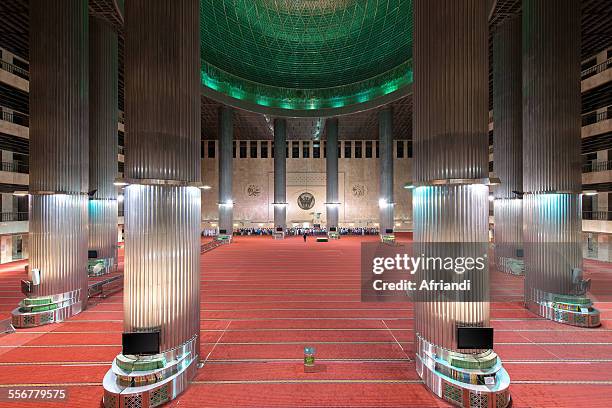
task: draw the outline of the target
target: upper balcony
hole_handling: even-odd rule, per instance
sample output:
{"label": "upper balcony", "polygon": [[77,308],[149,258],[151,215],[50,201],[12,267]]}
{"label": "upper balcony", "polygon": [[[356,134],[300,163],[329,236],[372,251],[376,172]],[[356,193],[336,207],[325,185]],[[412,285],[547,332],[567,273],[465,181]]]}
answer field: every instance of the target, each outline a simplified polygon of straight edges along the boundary
{"label": "upper balcony", "polygon": [[612,160],[591,160],[583,165],[582,172],[582,184],[591,184],[608,183],[612,178]]}
{"label": "upper balcony", "polygon": [[20,212],[15,211],[11,212],[0,212],[0,235],[23,234],[28,233],[28,228],[29,224],[28,222],[29,216],[29,212]]}
{"label": "upper balcony", "polygon": [[583,211],[582,216],[582,231],[587,232],[603,233],[612,234],[612,211]]}
{"label": "upper balcony", "polygon": [[608,59],[598,64],[593,66],[586,69],[581,72],[581,90],[583,93],[589,90],[599,86],[608,82],[612,80],[612,58],[608,58]]}
{"label": "upper balcony", "polygon": [[28,221],[29,217],[29,213],[27,212],[3,212],[1,213],[0,214],[0,222],[5,223],[5,222]]}
{"label": "upper balcony", "polygon": [[25,92],[29,92],[29,72],[26,70],[13,64],[7,62],[3,60],[0,60],[0,81],[8,85],[12,86]]}
{"label": "upper balcony", "polygon": [[27,139],[29,138],[29,115],[0,106],[0,132],[10,135],[16,136]]}
{"label": "upper balcony", "polygon": [[590,112],[588,112],[582,115],[582,122],[581,137],[584,138],[612,131],[612,105],[606,106]]}
{"label": "upper balcony", "polygon": [[18,185],[29,186],[29,167],[27,164],[16,161],[11,162],[0,162],[0,183],[5,184]]}
{"label": "upper balcony", "polygon": [[583,211],[582,214],[582,219],[585,220],[612,221],[612,211]]}
{"label": "upper balcony", "polygon": [[125,133],[125,115],[123,111],[119,111],[118,114],[118,130]]}

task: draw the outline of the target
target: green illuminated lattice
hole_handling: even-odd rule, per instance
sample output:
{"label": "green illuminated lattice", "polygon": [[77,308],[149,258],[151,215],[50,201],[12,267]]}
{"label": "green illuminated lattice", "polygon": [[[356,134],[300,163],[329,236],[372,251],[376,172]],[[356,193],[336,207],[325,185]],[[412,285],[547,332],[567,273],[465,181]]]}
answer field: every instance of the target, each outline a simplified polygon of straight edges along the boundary
{"label": "green illuminated lattice", "polygon": [[233,98],[261,106],[299,110],[334,108],[360,104],[397,91],[412,82],[411,60],[412,38],[412,0],[201,0],[201,23],[202,81],[204,86]]}

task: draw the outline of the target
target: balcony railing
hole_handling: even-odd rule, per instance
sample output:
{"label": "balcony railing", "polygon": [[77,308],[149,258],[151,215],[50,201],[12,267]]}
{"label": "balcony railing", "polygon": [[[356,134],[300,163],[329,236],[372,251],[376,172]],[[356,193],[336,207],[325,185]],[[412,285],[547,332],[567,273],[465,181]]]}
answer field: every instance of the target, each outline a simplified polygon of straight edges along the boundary
{"label": "balcony railing", "polygon": [[21,162],[1,162],[0,165],[0,170],[2,171],[28,174],[29,172],[29,165]]}
{"label": "balcony railing", "polygon": [[582,115],[582,126],[585,126],[600,122],[608,119],[612,119],[612,106],[608,106],[606,110],[597,112],[598,111],[593,111]]}
{"label": "balcony railing", "polygon": [[1,222],[25,221],[29,220],[28,214],[29,216],[28,212],[2,212],[1,215]]}
{"label": "balcony railing", "polygon": [[592,67],[586,69],[581,72],[581,79],[583,80],[593,76],[602,72],[612,67],[612,58],[610,58],[605,61]]}
{"label": "balcony railing", "polygon": [[20,112],[14,111],[6,111],[2,110],[1,115],[1,120],[9,122],[26,127],[29,127],[29,115]]}
{"label": "balcony railing", "polygon": [[15,75],[24,79],[29,80],[29,72],[26,70],[22,68],[15,65],[9,63],[3,60],[0,60],[0,68],[5,71],[9,72]]}
{"label": "balcony railing", "polygon": [[612,160],[592,160],[583,165],[583,173],[588,173],[606,171],[612,170]]}
{"label": "balcony railing", "polygon": [[608,221],[612,221],[612,211],[583,211],[582,214],[582,219],[585,220],[595,220]]}

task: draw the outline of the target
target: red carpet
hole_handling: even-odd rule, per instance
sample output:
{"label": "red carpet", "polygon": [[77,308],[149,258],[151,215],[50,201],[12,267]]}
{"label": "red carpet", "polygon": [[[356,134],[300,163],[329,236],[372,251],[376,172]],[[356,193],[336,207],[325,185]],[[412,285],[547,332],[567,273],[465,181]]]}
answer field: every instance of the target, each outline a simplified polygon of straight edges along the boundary
{"label": "red carpet", "polygon": [[[280,242],[268,238],[237,237],[232,245],[223,246],[205,254],[202,259],[202,360],[206,361],[189,390],[169,406],[193,407],[446,407],[445,403],[434,397],[424,388],[413,369],[413,310],[410,304],[360,303],[359,254],[361,238],[342,238],[339,242],[319,243],[293,238]],[[585,267],[593,281],[593,295],[602,313],[603,326],[598,329],[581,329],[545,321],[522,308],[522,279],[495,273],[491,314],[496,337],[496,348],[511,376],[514,407],[612,407],[612,266],[588,260]],[[102,393],[100,382],[120,348],[122,325],[122,294],[118,293],[106,299],[98,299],[86,311],[67,322],[51,326],[25,330],[0,338],[0,387],[25,384],[49,384],[69,388],[69,404],[30,404],[0,403],[1,407],[99,406]],[[21,298],[18,283],[23,276],[22,265],[0,268],[0,313],[8,314]],[[303,373],[302,357],[304,345],[316,346],[318,366],[316,373]]]}

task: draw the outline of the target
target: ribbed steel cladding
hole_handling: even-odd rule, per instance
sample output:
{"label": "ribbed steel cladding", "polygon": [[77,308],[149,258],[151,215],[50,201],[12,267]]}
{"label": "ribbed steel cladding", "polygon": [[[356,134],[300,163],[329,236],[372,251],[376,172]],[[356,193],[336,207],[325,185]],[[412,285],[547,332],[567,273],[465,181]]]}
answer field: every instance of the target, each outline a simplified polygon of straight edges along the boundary
{"label": "ribbed steel cladding", "polygon": [[90,86],[89,115],[89,191],[95,191],[93,199],[89,201],[89,249],[97,250],[99,258],[113,258],[117,261],[117,218],[118,214],[117,187],[113,184],[118,172],[116,163],[118,151],[117,133],[118,113],[118,54],[117,35],[110,26],[95,18],[90,18],[90,45],[89,49],[90,61],[89,81]]}
{"label": "ribbed steel cladding", "polygon": [[502,181],[494,190],[495,198],[517,198],[513,191],[523,192],[522,108],[522,87],[521,16],[516,16],[509,19],[497,28],[493,38],[493,117],[494,127],[493,131],[494,163],[495,174]]}
{"label": "ribbed steel cladding", "polygon": [[337,202],[338,198],[338,118],[331,118],[326,121],[326,178],[326,200],[329,202]]}
{"label": "ribbed steel cladding", "polygon": [[[286,119],[275,119],[274,122],[274,203],[282,203],[286,202],[286,144],[287,139],[286,130]],[[284,227],[286,224],[286,206],[276,205],[274,207],[274,222],[275,226],[280,226]]]}
{"label": "ribbed steel cladding", "polygon": [[90,200],[88,204],[89,206],[89,249],[94,249],[98,251],[98,258],[114,258],[117,262],[117,252],[118,230],[117,226],[118,208],[118,202],[115,200]]}
{"label": "ribbed steel cladding", "polygon": [[[233,109],[224,105],[219,110],[219,203],[225,203],[233,200],[232,194],[233,188]],[[233,206],[219,206],[219,228],[231,232],[233,227]]]}
{"label": "ribbed steel cladding", "polygon": [[275,119],[274,122],[274,194],[275,202],[286,202],[286,146],[287,141],[286,128],[286,119]]}
{"label": "ribbed steel cladding", "polygon": [[581,209],[580,194],[531,194],[524,197],[524,230],[526,275],[525,282],[525,288],[526,300],[539,301],[536,290],[557,294],[570,294],[573,287],[571,268],[582,268],[581,235],[582,228],[580,216]]}
{"label": "ribbed steel cladding", "polygon": [[219,202],[225,202],[232,199],[232,172],[233,150],[233,110],[229,107],[221,107],[219,110]]}
{"label": "ribbed steel cladding", "polygon": [[81,299],[87,301],[87,205],[88,201],[86,195],[73,195],[57,194],[55,195],[32,195],[30,199],[30,231],[29,235],[30,255],[30,269],[41,269],[41,284],[37,288],[37,296],[53,295],[81,289]]}
{"label": "ribbed steel cladding", "polygon": [[[335,203],[339,201],[338,194],[338,118],[331,118],[326,121],[326,148],[327,152],[326,157],[326,201],[330,203]],[[339,216],[339,207],[336,205],[328,205],[326,209],[328,226],[338,226]]]}
{"label": "ribbed steel cladding", "polygon": [[495,251],[496,258],[502,257],[509,258],[517,258],[515,249],[522,248],[523,236],[523,200],[519,199],[497,199],[494,203],[495,225],[494,231]]}
{"label": "ribbed steel cladding", "polygon": [[[488,111],[488,38],[486,4],[479,0],[458,1],[446,0],[436,2],[435,13],[431,8],[431,1],[415,0],[414,5],[415,20],[414,67],[414,167],[415,181],[425,182],[436,179],[483,178],[488,176],[488,138],[487,133]],[[415,188],[413,195],[414,239],[427,249],[427,242],[488,242],[488,186],[476,184],[471,185],[427,186]],[[429,301],[415,304],[416,331],[429,341],[444,348],[456,350],[456,322],[489,324],[489,301],[455,303],[451,302]],[[477,282],[472,282],[472,291],[481,292],[488,288],[488,269]],[[437,276],[427,276],[433,280]]]}
{"label": "ribbed steel cladding", "polygon": [[454,0],[437,1],[433,10],[431,2],[426,0],[414,0],[415,26],[414,41],[414,167],[415,181],[456,178],[488,178],[488,35],[485,1],[477,0],[458,1]]}
{"label": "ribbed steel cladding", "polygon": [[230,206],[218,206],[219,217],[219,221],[218,226],[220,230],[224,229],[229,233],[233,232],[233,208]]}
{"label": "ribbed steel cladding", "polygon": [[[434,186],[417,187],[413,194],[414,230],[414,239],[417,243],[418,255],[422,252],[432,256],[450,256],[451,254],[432,253],[437,249],[426,243],[462,242],[483,243],[488,242],[488,186],[476,184],[474,185]],[[456,351],[456,322],[482,324],[487,326],[489,322],[489,301],[453,303],[455,302],[432,301],[426,302],[420,301],[415,303],[416,331],[433,344]],[[471,295],[475,299],[483,299],[488,290],[489,284],[488,266],[476,282],[471,282]],[[483,256],[472,254],[474,246],[464,246],[465,256]],[[439,280],[443,278],[439,273],[427,274],[426,279]],[[462,254],[452,254],[457,257]],[[427,294],[423,300],[428,299]]]}
{"label": "ribbed steel cladding", "polygon": [[124,304],[130,306],[124,309],[124,331],[150,330],[157,328],[161,329],[161,350],[165,351],[186,342],[199,332],[200,241],[201,195],[199,188],[191,187],[131,185],[125,188],[125,229],[126,233],[125,246]]}
{"label": "ribbed steel cladding", "polygon": [[90,73],[89,78],[90,88],[89,111],[89,191],[97,190],[93,198],[108,199],[116,199],[117,195],[116,188],[113,183],[118,174],[117,163],[118,147],[117,134],[118,112],[118,54],[117,35],[110,26],[95,18],[90,18]]}
{"label": "ribbed steel cladding", "polygon": [[580,87],[580,2],[573,0],[542,0],[523,2],[523,98],[524,184],[526,192],[563,191],[579,192],[581,188]]}
{"label": "ribbed steel cladding", "polygon": [[126,139],[125,175],[129,178],[176,180],[196,182],[201,181],[200,144],[200,93],[199,2],[194,0],[175,2],[163,0],[130,0],[126,5],[125,17],[126,21],[125,69],[126,81],[126,133],[130,135]]}
{"label": "ribbed steel cladding", "polygon": [[31,0],[30,5],[30,114],[30,191],[87,192],[88,186],[88,65],[88,4],[86,0],[63,0],[56,2],[45,0]]}
{"label": "ribbed steel cladding", "polygon": [[[390,107],[382,110],[378,112],[380,155],[380,195],[379,199],[383,199],[388,203],[393,203],[394,199],[393,194],[393,179],[394,175],[393,160],[393,113]],[[394,224],[394,209],[393,204],[381,206],[379,209],[380,217],[380,231],[384,233],[386,228],[393,228]]]}
{"label": "ribbed steel cladding", "polygon": [[494,169],[501,182],[494,190],[495,200],[494,204],[495,224],[494,234],[495,240],[495,260],[499,270],[506,271],[504,265],[500,258],[517,258],[516,250],[522,247],[523,236],[522,202],[513,191],[523,192],[522,109],[522,48],[521,17],[518,15],[510,18],[496,28],[493,38],[493,120],[494,124],[493,135]]}
{"label": "ribbed steel cladding", "polygon": [[[200,64],[199,41],[199,2],[195,0],[172,2],[161,0],[132,0],[126,3],[126,116],[127,120],[126,157],[126,177],[200,182]],[[132,184],[125,189],[125,227],[124,330],[131,331],[161,329],[161,352],[176,347],[199,334],[199,303],[201,194],[197,187],[187,187]]]}

